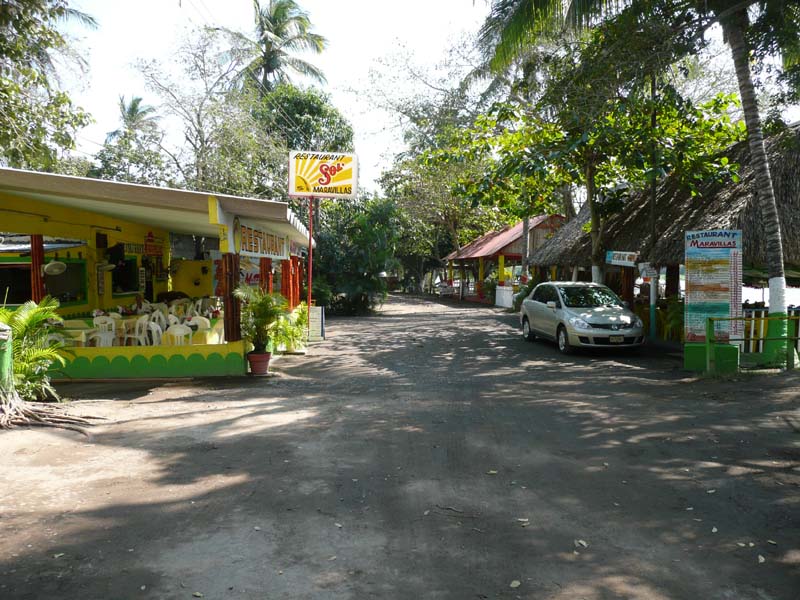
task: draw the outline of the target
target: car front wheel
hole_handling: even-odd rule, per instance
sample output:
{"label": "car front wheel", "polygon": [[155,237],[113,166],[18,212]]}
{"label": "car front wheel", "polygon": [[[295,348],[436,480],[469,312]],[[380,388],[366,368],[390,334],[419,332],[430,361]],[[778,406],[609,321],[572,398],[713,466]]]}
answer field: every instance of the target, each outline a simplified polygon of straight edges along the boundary
{"label": "car front wheel", "polygon": [[568,355],[572,353],[572,347],[571,347],[566,329],[562,324],[558,329],[557,336],[557,342],[559,351],[564,355]]}
{"label": "car front wheel", "polygon": [[528,341],[535,341],[535,335],[532,329],[531,329],[529,321],[527,317],[524,316],[522,326],[523,333],[523,337]]}

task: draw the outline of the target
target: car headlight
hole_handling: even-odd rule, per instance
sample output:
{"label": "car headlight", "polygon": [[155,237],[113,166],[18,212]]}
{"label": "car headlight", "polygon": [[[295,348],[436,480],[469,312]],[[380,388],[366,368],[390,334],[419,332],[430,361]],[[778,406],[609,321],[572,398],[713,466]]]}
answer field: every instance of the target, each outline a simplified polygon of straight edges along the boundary
{"label": "car headlight", "polygon": [[592,328],[589,324],[582,319],[578,317],[569,317],[569,322],[574,328],[579,329],[586,330]]}
{"label": "car headlight", "polygon": [[633,325],[636,328],[641,328],[645,325],[644,324],[641,318],[637,316],[634,320]]}

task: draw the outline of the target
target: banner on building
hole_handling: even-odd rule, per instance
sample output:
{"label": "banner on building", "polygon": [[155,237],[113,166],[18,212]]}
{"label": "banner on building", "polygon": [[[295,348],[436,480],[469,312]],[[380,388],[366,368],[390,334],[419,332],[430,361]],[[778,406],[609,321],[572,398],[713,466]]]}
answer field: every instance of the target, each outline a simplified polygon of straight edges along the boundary
{"label": "banner on building", "polygon": [[[686,342],[704,342],[706,338],[706,322],[709,317],[728,317],[741,318],[742,311],[742,232],[738,230],[708,230],[704,231],[688,231],[685,235],[685,312],[684,325]],[[715,327],[715,336],[717,340],[743,337],[743,324],[742,320],[716,322]]]}
{"label": "banner on building", "polygon": [[333,153],[306,151],[291,151],[289,158],[289,196],[328,198],[356,198],[357,184],[358,172],[356,155],[347,153]]}
{"label": "banner on building", "polygon": [[236,217],[233,222],[233,251],[243,256],[260,257],[266,257],[276,259],[283,259],[288,258],[286,237],[266,230],[262,225],[255,224]]}

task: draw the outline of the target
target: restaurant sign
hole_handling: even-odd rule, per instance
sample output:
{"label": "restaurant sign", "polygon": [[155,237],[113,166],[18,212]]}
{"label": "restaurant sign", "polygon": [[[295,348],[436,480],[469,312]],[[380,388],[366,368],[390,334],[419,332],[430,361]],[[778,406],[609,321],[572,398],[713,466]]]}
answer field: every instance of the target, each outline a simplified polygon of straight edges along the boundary
{"label": "restaurant sign", "polygon": [[264,230],[263,226],[252,224],[235,217],[233,223],[233,238],[234,252],[247,256],[276,258],[280,259],[287,258],[286,251],[286,238]]}
{"label": "restaurant sign", "polygon": [[144,240],[143,254],[147,256],[159,257],[163,256],[163,240],[154,236],[152,232],[148,232]]}
{"label": "restaurant sign", "polygon": [[606,251],[606,264],[630,267],[635,267],[637,264],[638,256],[638,252],[614,251]]}
{"label": "restaurant sign", "polygon": [[[685,338],[687,342],[703,342],[706,338],[706,322],[709,317],[742,317],[742,232],[738,230],[708,230],[704,231],[688,231],[685,235]],[[744,323],[740,320],[715,322],[715,337],[719,340],[726,340],[732,337],[742,337]]]}
{"label": "restaurant sign", "polygon": [[305,151],[291,151],[289,158],[289,195],[294,196],[328,198],[355,198],[357,190],[357,159],[354,154]]}

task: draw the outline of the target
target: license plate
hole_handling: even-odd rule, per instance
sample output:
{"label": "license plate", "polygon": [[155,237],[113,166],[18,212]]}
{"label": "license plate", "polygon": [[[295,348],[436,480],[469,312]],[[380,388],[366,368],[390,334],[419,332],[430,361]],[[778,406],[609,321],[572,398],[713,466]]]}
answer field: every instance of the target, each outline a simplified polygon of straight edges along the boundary
{"label": "license plate", "polygon": [[612,343],[624,343],[624,336],[609,336],[609,342]]}

